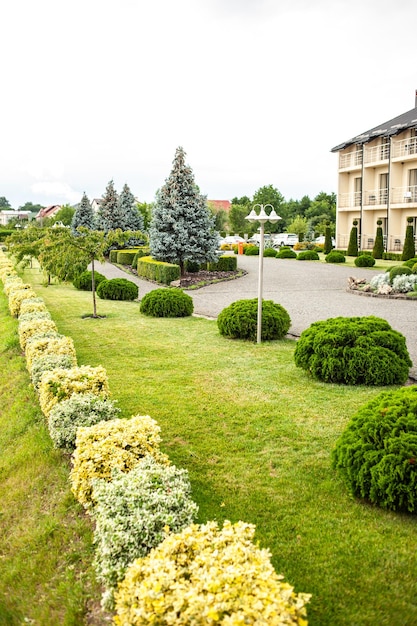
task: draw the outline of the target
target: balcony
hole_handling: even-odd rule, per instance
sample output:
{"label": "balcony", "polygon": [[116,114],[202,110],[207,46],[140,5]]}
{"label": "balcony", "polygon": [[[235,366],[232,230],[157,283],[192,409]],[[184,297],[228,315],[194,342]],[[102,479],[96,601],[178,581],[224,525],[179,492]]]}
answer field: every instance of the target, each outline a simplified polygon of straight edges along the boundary
{"label": "balcony", "polygon": [[389,144],[381,144],[379,145],[365,148],[365,156],[364,160],[365,164],[377,163],[389,160]]}
{"label": "balcony", "polygon": [[346,153],[339,153],[339,169],[359,169],[362,165],[362,150]]}
{"label": "balcony", "polygon": [[405,205],[410,204],[414,205],[417,204],[417,185],[412,185],[412,186],[393,188],[391,191],[391,203],[394,205]]}
{"label": "balcony", "polygon": [[393,148],[392,155],[393,159],[400,159],[404,160],[411,159],[417,159],[417,137],[413,137],[406,139],[402,140],[393,142]]}

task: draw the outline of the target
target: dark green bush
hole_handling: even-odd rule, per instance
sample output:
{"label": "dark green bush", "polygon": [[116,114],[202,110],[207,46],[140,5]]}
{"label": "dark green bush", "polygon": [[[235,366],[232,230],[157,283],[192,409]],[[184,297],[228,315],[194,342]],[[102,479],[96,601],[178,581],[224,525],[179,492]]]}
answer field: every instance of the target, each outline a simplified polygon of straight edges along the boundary
{"label": "dark green bush", "polygon": [[114,249],[110,249],[109,252],[109,262],[112,263],[116,263],[117,261],[117,255],[119,251],[120,250]]}
{"label": "dark green bush", "polygon": [[148,256],[138,258],[137,265],[137,271],[138,275],[154,281],[160,283],[169,285],[173,281],[180,279],[180,269],[179,265],[155,260]]}
{"label": "dark green bush", "polygon": [[255,245],[251,246],[247,246],[244,251],[245,255],[249,256],[252,255],[259,255],[259,247]]}
{"label": "dark green bush", "polygon": [[358,254],[358,235],[357,220],[354,220],[352,229],[351,229],[348,247],[347,252],[347,256],[355,256],[355,258]]}
{"label": "dark green bush", "polygon": [[388,322],[378,317],[370,316],[368,317],[339,317],[313,323],[309,328],[302,332],[295,348],[294,357],[296,365],[311,373],[316,378],[325,382],[348,384],[379,385],[403,384],[407,380],[411,363],[404,336],[391,328]]}
{"label": "dark green bush", "polygon": [[374,266],[376,261],[374,257],[369,255],[362,255],[362,254],[356,258],[354,259],[355,266],[360,267],[372,267]]}
{"label": "dark green bush", "polygon": [[403,250],[401,258],[404,262],[416,256],[415,242],[414,239],[413,218],[409,217],[407,220],[406,233],[405,237]]}
{"label": "dark green bush", "polygon": [[417,258],[415,257],[404,262],[402,265],[410,268],[411,270],[413,267],[417,262]]}
{"label": "dark green bush", "polygon": [[398,253],[388,252],[384,252],[382,258],[385,260],[400,261],[402,255]]}
{"label": "dark green bush", "polygon": [[129,301],[134,300],[138,298],[138,286],[133,282],[123,278],[113,278],[115,279],[105,280],[100,283],[97,289],[97,295],[102,299]]}
{"label": "dark green bush", "polygon": [[325,261],[328,263],[343,263],[346,261],[345,256],[342,252],[334,250],[325,256]]}
{"label": "dark green bush", "polygon": [[416,262],[411,269],[412,269],[412,272],[413,274],[417,274],[417,262]]}
{"label": "dark green bush", "polygon": [[197,262],[192,260],[188,260],[185,262],[185,266],[186,272],[191,273],[197,273],[200,269],[200,264]]}
{"label": "dark green bush", "polygon": [[352,494],[368,500],[385,508],[413,513],[417,513],[417,387],[413,385],[396,390],[383,392],[357,411],[338,440],[332,455],[333,467],[337,468]]}
{"label": "dark green bush", "polygon": [[394,277],[398,275],[406,274],[408,275],[412,273],[412,270],[408,267],[404,265],[400,266],[396,266],[392,267],[389,271],[389,275],[391,284],[392,284]]}
{"label": "dark green bush", "polygon": [[[258,298],[237,301],[222,310],[217,320],[218,327],[221,335],[236,339],[256,340],[257,336],[257,320]],[[291,322],[289,314],[281,305],[276,303],[271,300],[264,300],[262,304],[262,315],[261,340],[273,340],[283,338],[287,333],[290,327]]]}
{"label": "dark green bush", "polygon": [[237,271],[237,257],[229,255],[224,255],[219,257],[217,261],[209,263],[209,271]]}
{"label": "dark green bush", "polygon": [[282,246],[276,255],[276,258],[282,259],[287,258],[297,258],[297,254],[291,247]]}
{"label": "dark green bush", "polygon": [[313,250],[306,250],[299,252],[297,256],[297,260],[319,260],[319,256],[317,252]]}
{"label": "dark green bush", "polygon": [[269,248],[265,248],[263,254],[264,257],[276,257],[277,253],[277,251],[273,248],[267,247]]}
{"label": "dark green bush", "polygon": [[381,226],[382,222],[381,220],[377,220],[377,225],[375,241],[372,252],[373,259],[382,259],[382,257],[384,250],[383,231]]}
{"label": "dark green bush", "polygon": [[161,288],[149,292],[145,295],[141,302],[140,310],[143,314],[155,317],[184,317],[192,315],[193,311],[193,301],[191,297],[180,289],[174,288],[171,289]]}
{"label": "dark green bush", "polygon": [[[92,271],[85,271],[78,276],[74,279],[73,284],[76,289],[88,291],[92,291]],[[96,271],[94,273],[95,281],[95,285],[96,289],[102,281],[106,280],[105,276]]]}

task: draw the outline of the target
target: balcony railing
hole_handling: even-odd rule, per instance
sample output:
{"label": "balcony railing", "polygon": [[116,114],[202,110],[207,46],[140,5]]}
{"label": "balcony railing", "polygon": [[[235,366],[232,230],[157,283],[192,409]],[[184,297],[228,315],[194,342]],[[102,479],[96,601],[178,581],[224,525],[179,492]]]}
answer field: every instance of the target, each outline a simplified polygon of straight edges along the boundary
{"label": "balcony railing", "polygon": [[339,169],[344,169],[349,168],[358,167],[362,165],[362,150],[352,152],[343,154],[339,152]]}
{"label": "balcony railing", "polygon": [[381,145],[366,147],[365,150],[365,163],[373,163],[381,161],[389,160],[389,144],[379,144]]}
{"label": "balcony railing", "polygon": [[410,156],[417,158],[417,137],[414,137],[402,140],[393,142],[393,152],[392,154],[393,158],[406,158]]}
{"label": "balcony railing", "polygon": [[[404,187],[394,188],[390,191],[390,203],[396,205],[400,204],[417,203],[417,185]],[[373,190],[367,190],[363,192],[363,207],[374,206],[383,206],[388,204],[388,195],[389,191],[386,187],[385,189]],[[352,193],[343,193],[338,195],[338,208],[343,209],[357,207],[361,207],[361,192],[356,192]]]}
{"label": "balcony railing", "polygon": [[391,200],[392,204],[400,204],[417,203],[417,185],[412,185],[412,186],[393,188],[391,191]]}

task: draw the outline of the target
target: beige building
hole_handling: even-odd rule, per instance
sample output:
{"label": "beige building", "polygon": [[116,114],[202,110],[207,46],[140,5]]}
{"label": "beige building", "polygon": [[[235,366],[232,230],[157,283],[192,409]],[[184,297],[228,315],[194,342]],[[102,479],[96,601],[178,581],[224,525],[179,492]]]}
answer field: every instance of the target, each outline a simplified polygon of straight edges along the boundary
{"label": "beige building", "polygon": [[338,145],[331,150],[339,153],[338,172],[338,188],[336,230],[336,248],[344,249],[348,247],[350,233],[354,219],[358,220],[358,228],[360,249],[373,249],[377,223],[381,218],[386,252],[400,252],[403,247],[408,216],[413,218],[414,233],[416,233],[417,209],[417,90],[416,93],[415,108]]}

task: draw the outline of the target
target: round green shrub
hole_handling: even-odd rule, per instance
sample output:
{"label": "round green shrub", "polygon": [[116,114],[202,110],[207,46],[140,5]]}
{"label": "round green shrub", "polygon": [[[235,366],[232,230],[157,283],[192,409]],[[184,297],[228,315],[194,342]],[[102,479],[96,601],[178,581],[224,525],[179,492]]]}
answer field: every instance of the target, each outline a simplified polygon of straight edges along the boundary
{"label": "round green shrub", "polygon": [[305,250],[300,252],[297,256],[297,260],[319,260],[319,256],[318,253],[314,250]]}
{"label": "round green shrub", "polygon": [[148,292],[144,297],[141,302],[140,310],[143,314],[155,317],[184,317],[192,315],[193,311],[193,301],[191,297],[180,289],[174,288],[169,289],[165,288],[160,288]]}
{"label": "round green shrub", "polygon": [[97,288],[97,295],[102,299],[126,301],[132,301],[138,298],[138,294],[139,290],[137,285],[131,281],[123,278],[116,278],[100,282]]}
{"label": "round green shrub", "polygon": [[276,257],[277,253],[277,251],[273,248],[267,247],[269,248],[265,248],[263,254],[264,257]]}
{"label": "round green shrub", "polygon": [[77,429],[80,426],[91,426],[102,421],[106,421],[115,419],[119,417],[120,409],[116,407],[113,401],[96,395],[92,393],[76,393],[67,398],[57,403],[50,412],[48,418],[48,426],[50,435],[55,447],[64,449],[71,452],[75,449],[75,444]]}
{"label": "round green shrub", "polygon": [[355,266],[360,267],[372,267],[374,266],[376,261],[374,257],[369,255],[361,255],[354,259]]}
{"label": "round green shrub", "polygon": [[247,246],[244,251],[245,255],[249,256],[254,255],[259,255],[259,247],[255,245]]}
{"label": "round green shrub", "polygon": [[287,258],[297,258],[297,254],[292,248],[283,246],[280,249],[276,255],[276,258],[282,259]]}
{"label": "round green shrub", "polygon": [[417,262],[412,266],[411,270],[412,268],[412,273],[415,274],[417,274]]}
{"label": "round green shrub", "polygon": [[[258,298],[236,301],[224,309],[217,318],[217,322],[220,334],[235,339],[256,340],[257,336],[257,320]],[[291,323],[290,317],[287,311],[281,305],[276,303],[271,300],[264,300],[262,303],[262,317],[261,340],[271,340],[280,339],[286,335],[290,327]]]}
{"label": "round green shrub", "polygon": [[403,384],[407,379],[412,363],[406,346],[405,337],[397,331],[393,330],[387,321],[370,315],[369,317],[338,317],[316,322],[302,332],[295,348],[294,357],[296,365],[311,373],[313,377],[325,382],[355,385],[386,385]]}
{"label": "round green shrub", "polygon": [[402,266],[396,266],[392,267],[389,271],[390,283],[392,283],[395,276],[406,274],[406,275],[410,275],[413,271],[408,267],[404,265],[400,265]]}
{"label": "round green shrub", "polygon": [[[73,284],[76,289],[88,291],[92,291],[92,271],[85,271],[78,276],[74,279]],[[96,290],[102,280],[106,280],[105,276],[100,273],[95,271],[94,274],[95,280],[95,284]]]}
{"label": "round green shrub", "polygon": [[417,258],[415,258],[415,257],[403,262],[405,263],[402,264],[402,265],[410,268],[411,270],[416,263],[417,265]]}
{"label": "round green shrub", "polygon": [[392,391],[383,392],[359,409],[350,421],[340,437],[332,454],[333,466],[338,469],[349,489],[354,495],[366,499],[387,509],[417,513],[417,386],[413,385]]}
{"label": "round green shrub", "polygon": [[328,263],[345,263],[346,259],[344,254],[340,252],[334,250],[325,256],[325,261]]}

